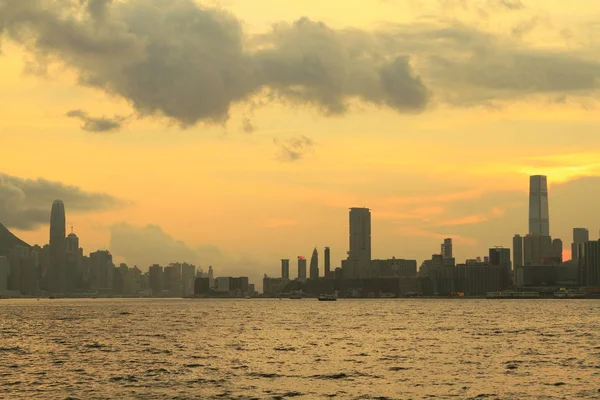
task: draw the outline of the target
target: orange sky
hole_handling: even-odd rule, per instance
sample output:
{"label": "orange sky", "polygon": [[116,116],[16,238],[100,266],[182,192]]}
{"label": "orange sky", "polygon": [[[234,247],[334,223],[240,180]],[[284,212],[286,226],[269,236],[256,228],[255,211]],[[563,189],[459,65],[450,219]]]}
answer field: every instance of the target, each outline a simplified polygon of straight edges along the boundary
{"label": "orange sky", "polygon": [[[570,244],[572,227],[586,226],[596,238],[599,213],[591,196],[596,195],[600,172],[600,138],[598,134],[597,85],[585,90],[536,90],[521,92],[529,83],[523,79],[511,95],[490,85],[476,96],[489,96],[492,102],[476,97],[470,106],[453,104],[455,96],[470,96],[475,89],[447,80],[417,57],[414,67],[433,94],[432,102],[423,113],[406,113],[355,98],[349,99],[350,109],[343,115],[327,115],[312,104],[266,99],[260,94],[231,105],[226,123],[200,123],[184,128],[162,115],[137,117],[133,102],[121,95],[77,84],[81,70],[65,67],[59,55],[46,76],[27,72],[32,60],[31,44],[4,38],[0,60],[0,126],[3,152],[0,173],[23,178],[42,178],[113,196],[126,203],[115,209],[77,213],[66,213],[87,252],[111,246],[111,227],[124,222],[144,240],[144,226],[158,225],[166,235],[192,249],[215,245],[222,255],[200,254],[189,262],[215,265],[217,271],[245,271],[255,277],[263,273],[277,274],[280,259],[310,254],[313,247],[331,246],[334,260],[342,259],[347,249],[347,208],[365,205],[373,210],[373,256],[423,259],[438,251],[442,238],[453,236],[458,260],[485,255],[488,248],[499,244],[509,247],[513,233],[526,233],[528,174],[546,174],[550,180],[551,233]],[[240,21],[246,36],[268,32],[273,24],[306,16],[326,23],[332,30],[353,27],[370,33],[394,24],[410,24],[424,19],[458,21],[495,37],[499,46],[488,62],[513,64],[518,56],[505,54],[504,42],[518,43],[522,52],[551,52],[569,60],[599,50],[590,33],[600,11],[595,0],[578,1],[575,6],[559,1],[522,1],[524,7],[508,11],[494,2],[473,1],[463,8],[459,2],[373,1],[328,1],[279,2],[235,0],[203,3],[229,11]],[[65,117],[66,112],[79,108],[94,117],[131,116],[119,132],[86,133],[78,119]],[[291,162],[280,147],[292,145],[290,140],[305,137],[315,144],[300,149],[300,158]],[[46,243],[48,226],[15,232],[30,243]],[[113,249],[116,259],[138,264],[137,259]],[[255,127],[251,133],[243,131],[244,118]],[[254,108],[249,101],[265,103]],[[480,78],[488,79],[483,68]]]}

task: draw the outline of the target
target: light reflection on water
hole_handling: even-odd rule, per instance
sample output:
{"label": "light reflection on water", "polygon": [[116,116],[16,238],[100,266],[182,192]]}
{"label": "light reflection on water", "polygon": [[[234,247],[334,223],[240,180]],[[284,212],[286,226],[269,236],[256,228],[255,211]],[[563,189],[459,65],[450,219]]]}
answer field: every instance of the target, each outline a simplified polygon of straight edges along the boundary
{"label": "light reflection on water", "polygon": [[275,398],[400,399],[551,399],[600,398],[600,301],[586,300],[342,300],[324,303],[309,299],[295,300],[149,300],[135,299],[37,300],[0,300],[0,397],[11,399],[108,399],[271,399]]}

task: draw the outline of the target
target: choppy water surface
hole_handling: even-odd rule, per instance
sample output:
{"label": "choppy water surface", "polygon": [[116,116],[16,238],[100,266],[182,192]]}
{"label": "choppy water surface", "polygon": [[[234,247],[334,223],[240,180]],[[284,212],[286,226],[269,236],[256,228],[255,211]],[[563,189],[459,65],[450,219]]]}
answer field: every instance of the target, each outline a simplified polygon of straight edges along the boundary
{"label": "choppy water surface", "polygon": [[38,399],[129,399],[281,399],[286,398],[393,399],[553,399],[600,398],[600,300],[340,300],[336,302],[319,302],[315,300],[45,300],[0,300],[0,397]]}

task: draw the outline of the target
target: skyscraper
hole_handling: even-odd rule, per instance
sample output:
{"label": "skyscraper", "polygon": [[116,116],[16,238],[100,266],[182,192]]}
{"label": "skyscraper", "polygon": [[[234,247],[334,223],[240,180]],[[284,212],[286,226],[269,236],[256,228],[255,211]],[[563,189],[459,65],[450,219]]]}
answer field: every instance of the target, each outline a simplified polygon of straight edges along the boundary
{"label": "skyscraper", "polygon": [[371,257],[371,214],[369,208],[351,208],[349,215],[349,225],[350,231],[349,244],[349,248],[347,260],[343,263],[344,277],[353,278],[368,277],[369,273]]}
{"label": "skyscraper", "polygon": [[303,256],[298,256],[298,261],[297,259],[298,265],[298,274],[297,278],[301,281],[305,281],[307,276],[307,262],[305,257]]}
{"label": "skyscraper", "polygon": [[66,254],[66,220],[64,203],[60,200],[55,200],[52,205],[50,223],[50,269],[48,279],[48,288],[51,293],[64,293],[66,284],[65,266]]}
{"label": "skyscraper", "polygon": [[552,240],[552,244],[550,257],[552,262],[559,264],[563,262],[562,257],[563,249],[563,245],[562,240],[557,238]]}
{"label": "skyscraper", "polygon": [[581,286],[600,286],[600,241],[590,241],[579,245],[579,282]]}
{"label": "skyscraper", "polygon": [[318,254],[317,248],[315,247],[312,254],[311,258],[310,267],[310,279],[315,279],[315,280],[319,278]]}
{"label": "skyscraper", "polygon": [[66,282],[66,292],[71,293],[75,292],[82,281],[82,277],[81,273],[80,264],[82,254],[80,253],[79,244],[79,238],[72,231],[66,238],[65,270]]}
{"label": "skyscraper", "polygon": [[521,267],[524,265],[523,258],[523,239],[524,238],[517,234],[513,237],[513,267],[516,268]]}
{"label": "skyscraper", "polygon": [[289,279],[289,259],[282,259],[281,262],[281,278],[284,280],[288,281]]}
{"label": "skyscraper", "polygon": [[576,263],[578,262],[579,254],[579,245],[585,243],[589,241],[589,233],[588,229],[584,228],[573,228],[573,241],[571,246],[572,260]]}
{"label": "skyscraper", "polygon": [[453,256],[452,238],[446,238],[441,246],[441,253],[444,259],[445,258],[452,258]]}
{"label": "skyscraper", "polygon": [[506,248],[501,248],[495,247],[497,248],[489,248],[489,261],[491,265],[498,266],[506,266],[510,267],[511,263],[510,256],[510,249]]}
{"label": "skyscraper", "polygon": [[550,236],[549,229],[549,209],[548,200],[547,177],[545,176],[536,175],[530,177],[529,215],[529,233],[538,236]]}
{"label": "skyscraper", "polygon": [[324,271],[325,269],[324,275],[326,278],[330,276],[331,270],[330,272],[331,264],[331,260],[330,262],[331,257],[330,253],[330,249],[329,247],[325,247],[324,252]]}

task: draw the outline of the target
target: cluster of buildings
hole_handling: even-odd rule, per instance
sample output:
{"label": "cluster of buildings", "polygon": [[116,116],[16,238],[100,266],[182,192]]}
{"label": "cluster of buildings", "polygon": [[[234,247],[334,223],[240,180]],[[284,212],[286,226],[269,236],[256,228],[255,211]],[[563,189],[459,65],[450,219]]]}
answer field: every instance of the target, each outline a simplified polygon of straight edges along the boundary
{"label": "cluster of buildings", "polygon": [[[441,243],[439,252],[434,254],[417,268],[416,260],[399,258],[383,259],[371,259],[371,211],[367,208],[351,208],[349,214],[349,250],[340,267],[332,269],[330,247],[325,247],[323,253],[323,272],[320,268],[319,250],[315,247],[309,262],[303,255],[296,258],[296,277],[290,275],[290,259],[281,259],[281,277],[263,277],[263,296],[308,295],[337,292],[340,297],[380,297],[453,295],[458,296],[484,295],[489,292],[503,291],[510,289],[545,291],[552,292],[560,288],[574,288],[600,296],[600,240],[590,240],[588,229],[579,227],[573,229],[572,254],[571,260],[563,261],[563,241],[550,235],[547,177],[534,175],[530,179],[529,212],[529,232],[524,235],[517,234],[513,237],[512,258],[510,248],[491,247],[487,256],[470,259],[458,264],[453,254],[452,238],[447,238]],[[166,266],[153,265],[145,272],[125,264],[115,265],[110,251],[100,250],[85,256],[74,231],[66,234],[65,206],[61,200],[52,203],[50,223],[50,242],[44,246],[30,246],[13,235],[0,223],[0,296],[87,296],[186,297],[248,297],[257,295],[254,285],[250,283],[248,277],[215,277],[212,265],[206,272],[189,263],[172,263]]]}
{"label": "cluster of buildings", "polygon": [[147,272],[142,272],[137,266],[131,267],[125,264],[114,265],[112,254],[107,250],[99,250],[86,256],[80,246],[78,237],[72,230],[67,236],[65,208],[63,201],[57,200],[52,203],[50,222],[50,239],[48,244],[42,247],[37,245],[31,246],[16,237],[0,224],[0,296],[9,297],[28,296],[85,297],[120,296],[131,297],[185,297],[194,295],[197,279],[210,281],[210,287],[218,290],[222,293],[228,288],[227,292],[236,294],[237,286],[241,286],[245,294],[255,290],[246,277],[243,284],[225,282],[228,278],[213,279],[213,270],[211,266],[207,274],[192,264],[176,262],[166,266],[154,265],[150,266]]}
{"label": "cluster of buildings", "polygon": [[584,228],[573,229],[572,260],[563,263],[563,242],[559,239],[553,239],[550,235],[547,178],[543,176],[530,176],[529,213],[529,231],[525,236],[515,235],[513,239],[513,259],[510,249],[497,246],[490,248],[487,256],[468,259],[463,263],[457,263],[453,255],[452,239],[447,237],[441,245],[440,251],[421,264],[419,270],[415,260],[398,259],[378,260],[371,258],[371,214],[369,208],[351,208],[349,214],[349,249],[346,259],[341,261],[341,267],[331,271],[329,247],[325,248],[325,270],[323,276],[319,274],[317,248],[313,252],[310,264],[310,275],[307,280],[307,259],[298,256],[297,263],[298,272],[295,280],[290,278],[290,259],[281,259],[281,277],[263,277],[264,296],[281,296],[300,293],[311,295],[327,292],[336,292],[343,297],[378,297],[455,295],[460,296],[478,295],[510,289],[520,289],[552,292],[560,288],[576,288],[592,293],[600,293],[600,241],[590,241],[588,230]]}

